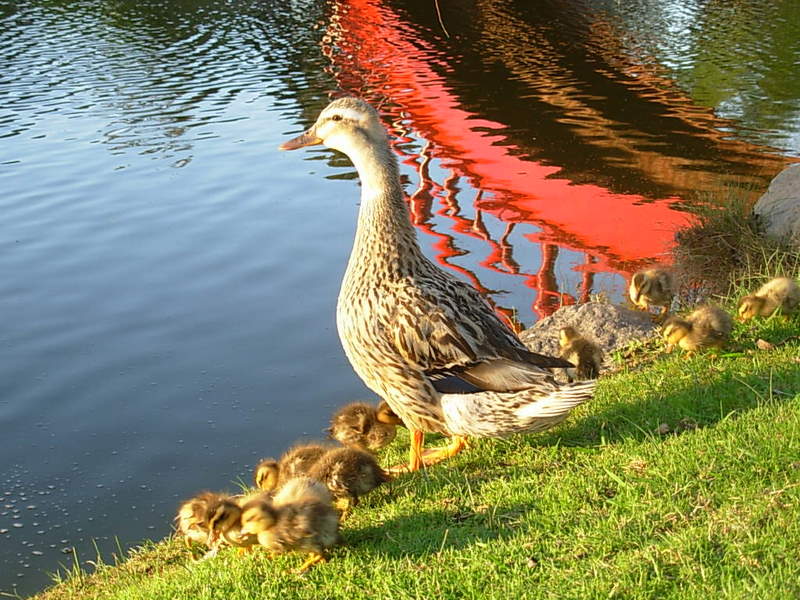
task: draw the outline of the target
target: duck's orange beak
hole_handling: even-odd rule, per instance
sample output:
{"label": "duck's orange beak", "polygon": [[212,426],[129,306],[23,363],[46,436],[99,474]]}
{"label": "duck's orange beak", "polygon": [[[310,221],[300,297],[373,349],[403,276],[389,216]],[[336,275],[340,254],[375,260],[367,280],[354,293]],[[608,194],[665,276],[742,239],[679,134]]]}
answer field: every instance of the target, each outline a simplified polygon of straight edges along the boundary
{"label": "duck's orange beak", "polygon": [[279,150],[293,150],[304,147],[314,145],[318,145],[323,143],[321,138],[317,137],[313,128],[292,139],[285,142],[279,146]]}

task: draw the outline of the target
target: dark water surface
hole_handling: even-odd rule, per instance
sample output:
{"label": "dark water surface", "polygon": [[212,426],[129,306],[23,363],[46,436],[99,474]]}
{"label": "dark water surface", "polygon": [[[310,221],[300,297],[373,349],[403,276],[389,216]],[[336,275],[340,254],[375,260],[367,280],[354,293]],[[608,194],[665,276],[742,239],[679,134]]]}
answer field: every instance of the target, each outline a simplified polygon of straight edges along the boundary
{"label": "dark water surface", "polygon": [[800,9],[796,2],[553,2],[475,1],[442,11],[445,36],[430,3],[394,1],[0,1],[0,502],[0,590],[28,595],[47,584],[47,573],[72,564],[73,547],[82,562],[132,545],[167,535],[177,502],[202,488],[233,488],[261,456],[278,453],[297,437],[319,437],[333,406],[368,395],[341,352],[334,324],[335,298],[352,242],[359,190],[349,162],[325,148],[283,155],[277,145],[306,126],[333,93],[358,93],[380,104],[399,156],[425,252],[483,290],[502,312],[527,325],[557,307],[601,292],[619,301],[630,270],[660,257],[697,191],[720,195],[730,184],[760,190],[781,167],[800,153]]}

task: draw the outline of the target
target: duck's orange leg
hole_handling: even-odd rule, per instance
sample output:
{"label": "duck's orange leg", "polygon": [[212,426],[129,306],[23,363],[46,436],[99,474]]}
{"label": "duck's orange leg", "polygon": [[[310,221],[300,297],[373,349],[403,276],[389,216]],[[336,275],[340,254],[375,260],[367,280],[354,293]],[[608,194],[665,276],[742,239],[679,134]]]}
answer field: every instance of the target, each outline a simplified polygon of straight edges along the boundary
{"label": "duck's orange leg", "polygon": [[408,469],[410,471],[418,471],[423,465],[422,457],[423,453],[424,437],[424,432],[420,430],[411,430],[411,440]]}
{"label": "duck's orange leg", "polygon": [[453,436],[450,442],[446,446],[427,450],[423,452],[424,432],[417,430],[412,430],[409,460],[408,465],[400,465],[387,469],[388,473],[393,474],[416,471],[424,466],[427,467],[459,454],[467,445],[467,438],[463,436]]}
{"label": "duck's orange leg", "polygon": [[401,473],[417,471],[423,466],[422,449],[424,441],[424,432],[420,430],[412,429],[410,431],[411,436],[409,456],[409,460],[408,464],[397,465],[386,469],[386,473],[393,475]]}

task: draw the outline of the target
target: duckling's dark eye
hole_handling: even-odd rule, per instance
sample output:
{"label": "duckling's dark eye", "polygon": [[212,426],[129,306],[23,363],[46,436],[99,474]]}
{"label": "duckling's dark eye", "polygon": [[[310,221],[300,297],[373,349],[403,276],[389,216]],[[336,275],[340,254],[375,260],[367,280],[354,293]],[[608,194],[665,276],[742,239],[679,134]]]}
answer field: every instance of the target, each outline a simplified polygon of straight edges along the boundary
{"label": "duckling's dark eye", "polygon": [[340,121],[342,120],[342,116],[338,114],[334,114],[331,118],[331,120],[336,121]]}

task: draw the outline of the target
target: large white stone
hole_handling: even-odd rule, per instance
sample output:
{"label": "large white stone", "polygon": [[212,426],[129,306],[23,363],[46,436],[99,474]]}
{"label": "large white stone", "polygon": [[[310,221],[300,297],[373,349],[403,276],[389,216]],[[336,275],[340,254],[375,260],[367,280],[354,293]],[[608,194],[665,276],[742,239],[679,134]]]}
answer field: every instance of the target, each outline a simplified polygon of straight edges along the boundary
{"label": "large white stone", "polygon": [[800,246],[800,164],[794,164],[784,169],[772,180],[766,193],[762,195],[753,208],[753,212],[758,218],[768,236],[779,239],[784,239]]}

